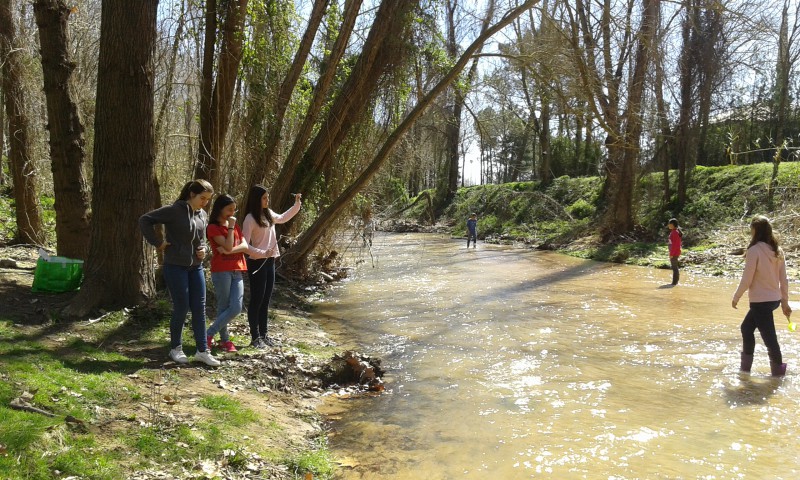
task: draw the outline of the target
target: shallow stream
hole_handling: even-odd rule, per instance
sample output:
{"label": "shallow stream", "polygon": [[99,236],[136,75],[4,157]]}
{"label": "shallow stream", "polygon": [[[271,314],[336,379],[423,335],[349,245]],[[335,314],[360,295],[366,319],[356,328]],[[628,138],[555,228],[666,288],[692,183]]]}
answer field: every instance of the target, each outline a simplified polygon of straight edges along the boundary
{"label": "shallow stream", "polygon": [[[374,398],[347,399],[329,398],[321,409],[332,418],[330,448],[343,464],[339,479],[514,479],[537,478],[578,479],[731,479],[800,478],[799,410],[800,332],[789,333],[783,316],[775,315],[789,376],[781,380],[770,379],[767,352],[758,338],[752,377],[739,378],[740,322],[746,312],[746,297],[735,311],[729,301],[737,280],[684,275],[680,285],[670,289],[671,271],[592,262],[553,253],[482,244],[468,251],[464,241],[430,234],[377,235],[370,257],[318,309],[319,321],[363,346],[361,352],[384,359],[386,392]],[[792,286],[792,299],[800,299],[799,288]]]}

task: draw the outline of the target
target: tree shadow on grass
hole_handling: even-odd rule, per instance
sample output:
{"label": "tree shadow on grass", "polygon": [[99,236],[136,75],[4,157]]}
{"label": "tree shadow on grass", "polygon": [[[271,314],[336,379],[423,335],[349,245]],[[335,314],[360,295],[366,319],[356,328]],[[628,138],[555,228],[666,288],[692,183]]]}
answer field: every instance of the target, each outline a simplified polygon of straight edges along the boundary
{"label": "tree shadow on grass", "polygon": [[[62,362],[64,366],[81,373],[117,372],[123,374],[130,374],[142,369],[158,369],[175,367],[168,357],[168,347],[164,342],[151,340],[152,332],[169,324],[169,313],[165,303],[156,299],[130,311],[112,312],[107,318],[71,320],[59,317],[59,312],[74,298],[75,292],[58,294],[32,292],[25,282],[33,280],[11,281],[5,275],[0,280],[0,301],[4,306],[0,319],[9,320],[20,328],[10,335],[0,339],[0,346],[7,342],[4,356],[10,358],[45,354]],[[66,342],[60,336],[78,336]],[[107,359],[117,353],[120,359]],[[108,322],[116,323],[113,327]]]}

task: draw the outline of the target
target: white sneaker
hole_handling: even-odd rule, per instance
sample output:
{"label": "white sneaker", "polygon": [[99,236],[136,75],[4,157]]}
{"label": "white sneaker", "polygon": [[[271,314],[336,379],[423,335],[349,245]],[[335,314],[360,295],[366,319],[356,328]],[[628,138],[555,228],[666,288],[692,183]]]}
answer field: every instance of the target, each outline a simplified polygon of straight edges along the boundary
{"label": "white sneaker", "polygon": [[220,361],[213,357],[209,351],[204,351],[202,352],[197,352],[194,357],[194,361],[200,361],[210,366],[216,367],[221,365]]}
{"label": "white sneaker", "polygon": [[182,350],[182,346],[179,346],[169,351],[169,357],[174,361],[179,364],[187,364],[189,361]]}

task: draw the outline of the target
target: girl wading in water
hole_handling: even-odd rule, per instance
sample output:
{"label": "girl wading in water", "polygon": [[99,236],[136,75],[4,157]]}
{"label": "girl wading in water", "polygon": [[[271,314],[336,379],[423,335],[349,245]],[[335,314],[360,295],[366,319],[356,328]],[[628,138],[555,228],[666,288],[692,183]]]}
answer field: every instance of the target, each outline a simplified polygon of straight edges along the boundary
{"label": "girl wading in water", "polygon": [[740,370],[745,373],[749,373],[752,367],[755,344],[754,331],[758,329],[767,348],[772,376],[784,376],[786,371],[786,363],[782,363],[782,354],[777,338],[773,315],[773,311],[780,305],[784,315],[788,318],[792,311],[788,303],[788,284],[784,254],[773,234],[772,227],[767,217],[759,215],[752,219],[750,226],[751,232],[751,241],[746,253],[745,268],[741,280],[732,300],[732,308],[737,308],[738,302],[746,290],[748,292],[749,310],[741,325],[743,344]]}
{"label": "girl wading in water", "polygon": [[246,263],[250,288],[250,296],[247,313],[251,337],[251,346],[258,349],[263,349],[274,346],[274,341],[267,336],[268,322],[268,312],[275,281],[275,261],[280,256],[274,224],[288,223],[301,209],[301,194],[295,194],[295,203],[289,210],[279,215],[269,209],[269,191],[262,185],[254,185],[248,195],[245,210],[247,214],[243,223],[243,238],[251,245]]}

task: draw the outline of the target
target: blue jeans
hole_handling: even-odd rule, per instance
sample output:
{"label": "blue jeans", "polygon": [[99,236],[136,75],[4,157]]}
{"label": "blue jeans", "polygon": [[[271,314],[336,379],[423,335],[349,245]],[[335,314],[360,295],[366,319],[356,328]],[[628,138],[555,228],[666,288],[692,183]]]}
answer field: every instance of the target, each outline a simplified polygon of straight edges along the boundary
{"label": "blue jeans", "polygon": [[170,336],[171,350],[182,345],[182,333],[187,314],[191,309],[192,317],[192,327],[198,352],[206,351],[205,307],[206,285],[202,265],[187,267],[169,264],[163,264],[163,271],[165,282],[173,303],[173,310],[170,325]]}
{"label": "blue jeans", "polygon": [[777,338],[776,329],[774,323],[773,311],[780,305],[780,301],[769,301],[767,302],[750,302],[750,308],[741,325],[741,330],[743,341],[743,353],[750,355],[754,354],[755,344],[755,339],[754,332],[758,329],[768,351],[768,355],[772,363],[778,364],[782,364],[782,353]]}
{"label": "blue jeans", "polygon": [[215,291],[217,303],[217,316],[215,321],[207,330],[207,336],[214,336],[218,331],[222,342],[229,342],[228,325],[229,321],[242,312],[244,288],[242,271],[222,271],[211,273],[211,278]]}

